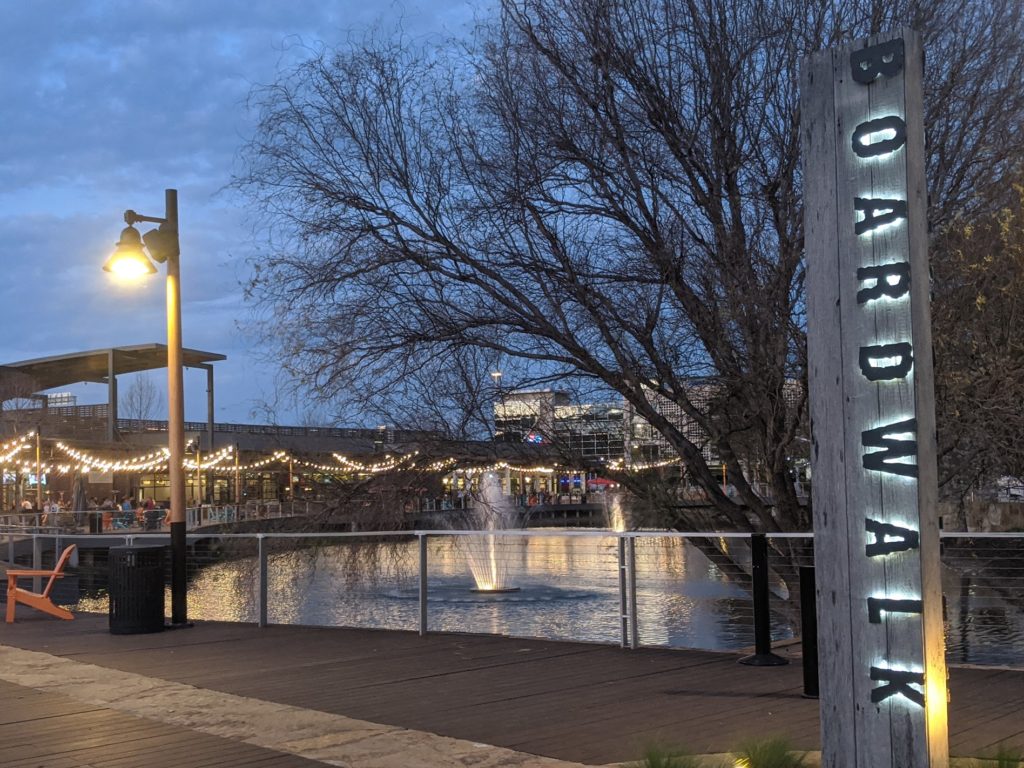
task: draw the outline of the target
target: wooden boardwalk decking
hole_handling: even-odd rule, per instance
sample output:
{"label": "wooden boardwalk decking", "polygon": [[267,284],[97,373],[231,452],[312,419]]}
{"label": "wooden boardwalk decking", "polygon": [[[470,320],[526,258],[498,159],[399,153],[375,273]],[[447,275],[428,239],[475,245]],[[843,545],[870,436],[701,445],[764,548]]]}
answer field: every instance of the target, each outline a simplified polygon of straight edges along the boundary
{"label": "wooden boardwalk decking", "polygon": [[[647,649],[629,652],[615,647],[482,636],[438,634],[422,638],[412,633],[367,630],[201,623],[192,629],[147,635],[113,636],[107,632],[105,616],[80,615],[75,622],[60,622],[30,615],[0,629],[1,644],[213,690],[511,748],[520,751],[597,765],[635,759],[653,742],[684,745],[697,752],[727,752],[745,738],[787,735],[798,749],[819,748],[818,702],[803,698],[800,662],[785,667],[757,668],[739,666],[733,654]],[[1002,741],[1024,749],[1024,671],[955,668],[951,672],[950,747],[953,755],[979,755]],[[0,756],[10,743],[0,727]],[[5,705],[3,723],[11,714]]]}
{"label": "wooden boardwalk decking", "polygon": [[0,763],[6,768],[138,768],[192,768],[214,764],[226,768],[316,768],[327,764],[303,758],[142,718],[129,716],[117,711],[80,702],[68,697],[39,691],[0,681]]}

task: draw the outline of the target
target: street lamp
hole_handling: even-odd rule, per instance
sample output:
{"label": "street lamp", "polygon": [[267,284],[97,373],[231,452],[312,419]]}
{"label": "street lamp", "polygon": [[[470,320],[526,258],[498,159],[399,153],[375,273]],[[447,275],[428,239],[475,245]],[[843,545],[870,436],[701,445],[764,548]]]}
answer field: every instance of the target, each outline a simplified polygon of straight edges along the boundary
{"label": "street lamp", "polygon": [[[497,390],[501,407],[502,429],[502,441],[505,441],[505,421],[506,419],[503,391],[501,387],[501,380],[503,375],[500,370],[496,370],[489,373]],[[495,406],[495,438],[497,438],[498,420],[498,408]]]}
{"label": "street lamp", "polygon": [[[104,265],[104,270],[123,278],[135,279],[158,273],[157,269],[145,254],[143,243],[154,261],[167,264],[166,286],[169,468],[170,494],[171,574],[171,627],[188,627],[187,608],[185,495],[184,456],[185,452],[180,294],[180,274],[177,191],[169,188],[165,193],[165,216],[161,218],[141,215],[132,210],[125,211],[124,219],[128,226],[123,230],[114,252]],[[140,222],[157,223],[159,227],[141,236],[133,225]]]}
{"label": "street lamp", "polygon": [[[507,428],[508,424],[507,413],[507,408],[503,389],[501,383],[503,373],[499,370],[495,370],[489,373],[497,390],[500,403],[500,413],[502,425],[502,442],[508,442],[507,435]],[[502,493],[507,496],[512,496],[511,474],[509,466],[506,464],[504,471],[504,476],[502,484]],[[496,404],[495,409],[494,439],[497,440],[498,422],[499,409]]]}

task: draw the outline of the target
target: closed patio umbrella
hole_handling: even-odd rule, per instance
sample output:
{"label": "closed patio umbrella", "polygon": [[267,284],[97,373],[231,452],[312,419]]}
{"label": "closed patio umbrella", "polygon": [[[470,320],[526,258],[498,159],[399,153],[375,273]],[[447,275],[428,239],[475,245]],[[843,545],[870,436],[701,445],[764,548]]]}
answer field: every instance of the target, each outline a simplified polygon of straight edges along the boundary
{"label": "closed patio umbrella", "polygon": [[88,501],[86,487],[86,479],[84,475],[80,473],[76,477],[74,484],[72,498],[72,511],[77,512],[81,512],[88,509]]}

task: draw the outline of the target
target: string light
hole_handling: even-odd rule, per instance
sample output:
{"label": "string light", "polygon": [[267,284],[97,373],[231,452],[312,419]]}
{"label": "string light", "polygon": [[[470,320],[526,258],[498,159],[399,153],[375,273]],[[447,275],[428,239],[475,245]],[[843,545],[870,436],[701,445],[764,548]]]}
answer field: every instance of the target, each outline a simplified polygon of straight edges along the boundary
{"label": "string light", "polygon": [[[558,465],[516,466],[504,460],[487,465],[459,466],[460,460],[454,457],[438,459],[422,464],[418,463],[419,451],[396,455],[388,454],[381,461],[365,462],[337,453],[332,454],[336,464],[321,463],[297,457],[281,449],[245,464],[237,463],[235,446],[228,446],[210,454],[199,461],[193,458],[185,458],[182,466],[189,471],[217,470],[241,472],[260,470],[280,464],[296,465],[306,471],[336,474],[376,474],[398,471],[416,470],[433,473],[443,472],[472,477],[487,473],[506,471],[538,475],[546,475],[579,470]],[[98,470],[106,472],[141,472],[166,470],[170,451],[165,446],[149,453],[125,457],[105,458],[74,448],[63,442],[57,442],[56,447],[76,463],[57,465],[49,470],[61,472]],[[621,458],[606,464],[609,471],[638,472],[674,465],[680,461],[676,458],[656,462],[635,463],[627,468]],[[35,433],[29,433],[24,436],[0,445],[0,462],[7,463],[28,446]],[[35,471],[27,463],[25,471]]]}
{"label": "string light", "polygon": [[557,463],[551,467],[542,466],[526,467],[515,467],[507,462],[500,462],[486,466],[461,468],[454,470],[456,472],[467,475],[485,474],[506,469],[513,471],[535,474],[552,474],[559,471]]}
{"label": "string light", "polygon": [[443,471],[452,467],[458,463],[457,459],[453,458],[448,458],[446,459],[438,460],[422,466],[423,469],[429,472]]}
{"label": "string light", "polygon": [[642,471],[674,465],[679,463],[679,458],[674,458],[656,462],[634,464],[629,467],[624,467],[624,461],[620,459],[609,462],[607,466],[609,470],[616,471]]}
{"label": "string light", "polygon": [[269,457],[243,465],[232,467],[238,471],[247,471],[255,469],[261,469],[271,464],[287,460],[288,454],[284,451],[276,451]]}
{"label": "string light", "polygon": [[305,468],[322,472],[335,473],[347,471],[345,468],[338,465],[318,464],[310,461],[294,458],[293,461]]}
{"label": "string light", "polygon": [[233,458],[234,449],[232,445],[217,451],[211,454],[204,460],[198,463],[194,460],[187,458],[183,460],[183,467],[191,471],[197,470],[207,470],[215,468],[219,468],[226,462]]}
{"label": "string light", "polygon": [[30,432],[25,435],[2,444],[0,444],[0,462],[5,462],[9,461],[22,451],[28,448],[30,442],[35,436],[35,432]]}
{"label": "string light", "polygon": [[415,458],[419,453],[418,450],[402,456],[392,457],[389,455],[384,456],[386,461],[369,464],[365,464],[348,458],[342,455],[336,453],[332,454],[342,467],[356,472],[374,474],[384,472],[393,471],[405,463],[414,462]]}
{"label": "string light", "polygon": [[[63,475],[73,471],[77,468],[73,465],[61,464],[41,464],[38,469],[41,475],[55,473]],[[36,464],[27,464],[9,466],[5,465],[0,470],[5,474],[12,472],[20,472],[26,474],[35,474],[36,470]]]}
{"label": "string light", "polygon": [[98,469],[105,472],[140,471],[150,471],[165,466],[168,460],[169,449],[163,447],[151,453],[122,459],[103,459],[75,449],[59,441],[56,445],[58,449],[76,461],[87,471],[91,469]]}

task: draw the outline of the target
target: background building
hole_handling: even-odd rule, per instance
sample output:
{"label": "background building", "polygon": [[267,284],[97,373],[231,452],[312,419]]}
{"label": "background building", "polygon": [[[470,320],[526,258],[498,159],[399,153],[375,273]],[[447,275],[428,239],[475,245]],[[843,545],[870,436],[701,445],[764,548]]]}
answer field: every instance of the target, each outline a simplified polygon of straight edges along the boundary
{"label": "background building", "polygon": [[494,439],[499,442],[522,443],[550,446],[558,454],[580,458],[588,463],[624,459],[626,444],[626,411],[622,402],[574,404],[567,392],[554,390],[525,390],[506,393],[494,406]]}

